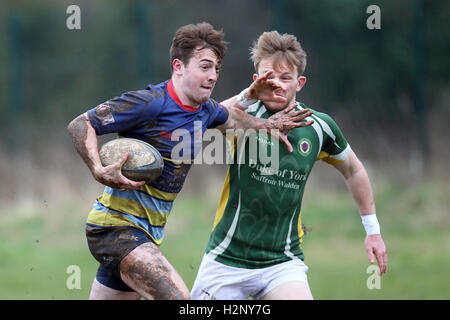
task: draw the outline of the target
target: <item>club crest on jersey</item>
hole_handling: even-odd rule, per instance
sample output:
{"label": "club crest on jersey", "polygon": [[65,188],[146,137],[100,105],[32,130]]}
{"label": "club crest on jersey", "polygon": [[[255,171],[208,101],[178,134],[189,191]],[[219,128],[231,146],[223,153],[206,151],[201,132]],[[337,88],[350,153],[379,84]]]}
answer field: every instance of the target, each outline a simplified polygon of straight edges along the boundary
{"label": "club crest on jersey", "polygon": [[304,156],[308,156],[311,151],[311,142],[310,140],[306,138],[301,138],[303,139],[300,139],[297,145],[298,150],[301,155]]}

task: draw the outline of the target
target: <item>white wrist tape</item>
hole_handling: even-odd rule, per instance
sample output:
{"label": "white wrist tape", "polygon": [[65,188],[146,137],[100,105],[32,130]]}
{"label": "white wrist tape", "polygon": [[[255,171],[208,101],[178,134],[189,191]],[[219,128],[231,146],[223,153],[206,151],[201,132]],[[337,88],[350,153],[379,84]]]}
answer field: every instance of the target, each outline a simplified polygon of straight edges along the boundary
{"label": "white wrist tape", "polygon": [[364,227],[367,234],[367,235],[380,234],[380,227],[376,214],[370,214],[368,215],[361,215],[362,223]]}
{"label": "white wrist tape", "polygon": [[237,102],[241,107],[246,108],[253,104],[257,102],[257,100],[249,97],[248,94],[249,89],[247,88],[246,87],[237,97]]}

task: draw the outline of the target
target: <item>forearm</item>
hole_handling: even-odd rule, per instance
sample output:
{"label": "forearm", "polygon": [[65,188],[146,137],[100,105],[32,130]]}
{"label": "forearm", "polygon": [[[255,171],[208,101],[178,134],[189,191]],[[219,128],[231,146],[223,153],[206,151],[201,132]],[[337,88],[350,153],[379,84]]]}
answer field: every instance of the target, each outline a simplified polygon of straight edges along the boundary
{"label": "forearm", "polygon": [[237,101],[237,95],[235,95],[221,102],[220,104],[226,107],[228,110],[234,107],[236,107],[240,109],[245,110],[245,108],[239,105]]}
{"label": "forearm", "polygon": [[87,114],[83,114],[76,118],[69,124],[67,129],[73,144],[78,153],[86,164],[93,175],[95,177],[102,166],[98,152],[98,143],[96,134],[94,129],[90,124]]}
{"label": "forearm", "polygon": [[369,179],[366,171],[362,165],[353,173],[353,174],[347,177],[345,181],[350,192],[356,204],[361,215],[373,214],[377,212],[376,211],[374,199]]}
{"label": "forearm", "polygon": [[265,130],[270,131],[276,128],[274,124],[270,119],[257,118],[250,115],[241,109],[236,102],[235,105],[228,109],[230,113],[231,122],[230,127],[233,129],[244,129]]}

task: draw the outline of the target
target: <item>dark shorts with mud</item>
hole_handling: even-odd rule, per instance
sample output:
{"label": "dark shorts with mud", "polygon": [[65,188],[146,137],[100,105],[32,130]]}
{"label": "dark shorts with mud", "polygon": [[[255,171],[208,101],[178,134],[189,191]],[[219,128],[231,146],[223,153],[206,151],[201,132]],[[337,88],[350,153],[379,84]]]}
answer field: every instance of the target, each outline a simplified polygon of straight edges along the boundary
{"label": "dark shorts with mud", "polygon": [[86,235],[89,249],[94,257],[100,264],[96,277],[97,281],[106,286],[116,290],[125,291],[134,291],[123,282],[120,276],[120,263],[122,259],[138,246],[144,243],[152,241],[150,237],[144,232],[136,228],[130,227],[104,227],[86,223]]}

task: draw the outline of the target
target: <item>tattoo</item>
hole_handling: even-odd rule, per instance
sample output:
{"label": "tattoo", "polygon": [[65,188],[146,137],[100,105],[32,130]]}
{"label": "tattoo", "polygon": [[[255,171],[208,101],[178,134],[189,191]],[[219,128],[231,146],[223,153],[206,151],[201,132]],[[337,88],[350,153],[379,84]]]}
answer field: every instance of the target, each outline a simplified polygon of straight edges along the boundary
{"label": "tattoo", "polygon": [[72,121],[69,126],[68,129],[70,137],[75,148],[86,164],[91,170],[93,163],[88,154],[88,151],[86,147],[86,141],[88,130],[87,122],[88,122],[84,114],[82,114]]}

